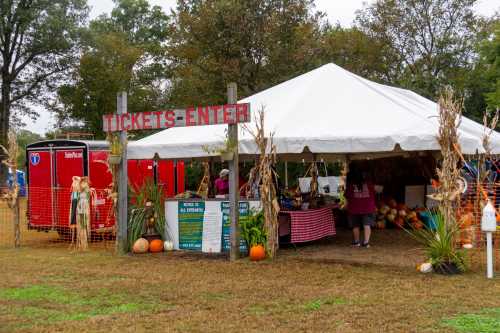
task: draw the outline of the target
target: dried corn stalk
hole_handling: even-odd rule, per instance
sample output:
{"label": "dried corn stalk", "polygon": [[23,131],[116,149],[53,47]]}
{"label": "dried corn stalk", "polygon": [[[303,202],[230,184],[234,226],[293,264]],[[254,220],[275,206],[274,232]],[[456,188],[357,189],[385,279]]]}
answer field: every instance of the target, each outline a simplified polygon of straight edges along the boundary
{"label": "dried corn stalk", "polygon": [[273,167],[276,162],[276,147],[273,143],[273,133],[270,134],[268,139],[265,135],[264,108],[258,111],[258,117],[256,120],[256,130],[253,132],[246,127],[245,128],[253,137],[260,154],[257,170],[260,177],[260,198],[265,220],[265,227],[267,235],[267,250],[269,257],[273,258],[276,254],[279,245],[278,220],[279,207],[274,180],[277,176]]}
{"label": "dried corn stalk", "polygon": [[202,165],[204,172],[201,183],[200,184],[196,193],[200,196],[205,199],[208,197],[210,180],[210,163],[208,162],[202,162]]}
{"label": "dried corn stalk", "polygon": [[12,210],[14,218],[13,222],[14,224],[14,246],[19,248],[20,244],[20,226],[19,193],[19,185],[17,182],[17,163],[18,149],[17,140],[15,132],[10,131],[8,135],[8,149],[0,145],[0,147],[4,152],[7,157],[7,159],[3,161],[4,165],[11,170],[12,174],[12,184],[6,192],[1,198],[7,202],[9,208]]}
{"label": "dried corn stalk", "polygon": [[452,91],[448,88],[439,99],[439,124],[438,141],[440,145],[442,157],[441,166],[437,168],[437,173],[440,185],[438,189],[438,194],[440,198],[439,208],[443,216],[448,227],[453,227],[456,223],[456,211],[459,205],[460,195],[459,196],[460,188],[459,186],[460,172],[461,152],[460,152],[458,128],[461,121],[463,101],[457,101],[454,97]]}

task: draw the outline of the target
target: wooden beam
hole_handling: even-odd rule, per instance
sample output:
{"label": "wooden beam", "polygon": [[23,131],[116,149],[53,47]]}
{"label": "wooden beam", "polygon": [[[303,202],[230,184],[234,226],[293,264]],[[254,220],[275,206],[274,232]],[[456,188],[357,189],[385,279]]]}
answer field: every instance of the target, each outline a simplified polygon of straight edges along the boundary
{"label": "wooden beam", "polygon": [[[118,222],[117,220],[118,228],[117,236],[118,254],[126,254],[128,251],[128,239],[127,229],[128,225],[127,221],[128,197],[128,181],[127,158],[127,131],[120,131],[120,141],[122,149],[122,156],[118,171]],[[123,114],[127,113],[127,96],[126,92],[120,92],[117,96],[117,114]]]}
{"label": "wooden beam", "polygon": [[[231,229],[230,238],[231,247],[230,250],[230,260],[234,261],[239,258],[239,234],[238,229],[239,221],[239,173],[238,140],[238,124],[228,124],[228,134],[229,142],[235,143],[234,157],[232,161],[229,161],[229,190],[230,212]],[[237,100],[237,87],[236,83],[229,83],[227,87],[227,98],[229,104],[236,104]]]}

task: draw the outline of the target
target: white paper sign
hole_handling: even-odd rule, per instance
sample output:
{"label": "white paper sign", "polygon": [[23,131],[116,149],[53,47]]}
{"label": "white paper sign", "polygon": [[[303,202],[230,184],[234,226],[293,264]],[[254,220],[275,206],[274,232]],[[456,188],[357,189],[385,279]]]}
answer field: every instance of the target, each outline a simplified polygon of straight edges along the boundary
{"label": "white paper sign", "polygon": [[203,223],[202,246],[202,252],[213,253],[217,253],[221,251],[222,231],[222,220],[221,201],[205,201],[205,207]]}

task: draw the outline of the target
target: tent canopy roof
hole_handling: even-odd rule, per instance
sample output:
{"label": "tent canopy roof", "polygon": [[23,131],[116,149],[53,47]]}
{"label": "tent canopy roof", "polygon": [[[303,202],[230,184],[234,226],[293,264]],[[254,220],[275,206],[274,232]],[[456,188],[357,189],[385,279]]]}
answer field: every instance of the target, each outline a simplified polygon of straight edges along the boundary
{"label": "tent canopy roof", "polygon": [[[438,131],[438,108],[437,104],[411,91],[392,87],[373,82],[356,75],[334,64],[328,64],[239,101],[243,103],[250,103],[254,116],[260,108],[265,111],[265,132],[273,132],[278,154],[303,154],[307,152],[320,155],[389,153],[396,150],[409,151],[432,151],[439,150],[439,145],[436,139]],[[170,128],[130,144],[128,151],[129,159],[148,159],[157,154],[162,158],[201,158],[210,156],[202,146],[216,147],[221,146],[224,140],[226,125],[212,125],[209,126]],[[481,142],[484,129],[482,125],[463,117],[459,129],[461,147],[465,155],[483,151]],[[239,125],[239,154],[255,155],[257,150],[251,135]],[[500,153],[500,133],[494,132],[491,137],[493,153]],[[250,123],[245,126],[252,131],[255,127],[254,123]]]}

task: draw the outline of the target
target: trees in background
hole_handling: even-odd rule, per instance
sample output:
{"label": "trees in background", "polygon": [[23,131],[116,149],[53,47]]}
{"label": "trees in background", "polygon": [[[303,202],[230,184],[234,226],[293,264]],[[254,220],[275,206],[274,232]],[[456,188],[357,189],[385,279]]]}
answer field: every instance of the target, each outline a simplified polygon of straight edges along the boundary
{"label": "trees in background", "polygon": [[[306,72],[330,61],[368,79],[413,90],[433,100],[445,86],[451,86],[465,98],[466,115],[479,120],[487,105],[492,109],[499,105],[498,24],[474,16],[473,7],[477,0],[378,0],[360,9],[353,27],[332,26],[314,6],[314,0],[233,0],[177,0],[177,7],[168,14],[145,0],[114,0],[116,6],[109,15],[102,15],[81,29],[86,12],[85,0],[50,1],[46,0],[0,1],[3,18],[0,29],[0,36],[6,41],[17,40],[13,47],[0,46],[3,58],[2,73],[2,86],[10,87],[9,98],[2,100],[2,130],[11,107],[21,111],[32,99],[40,101],[44,89],[59,85],[57,102],[50,105],[61,125],[82,127],[102,138],[102,114],[115,112],[117,91],[128,90],[130,112],[204,103],[223,103],[226,98],[226,83],[233,81],[238,83],[240,97],[247,96]],[[73,64],[77,63],[68,75],[68,66]],[[63,86],[56,78],[65,78]]]}
{"label": "trees in background", "polygon": [[[0,0],[0,144],[7,147],[7,137],[11,122],[17,120],[19,115],[23,113],[35,113],[27,106],[31,104],[41,104],[44,100],[44,94],[52,90],[65,75],[77,56],[76,52],[79,34],[87,16],[88,9],[85,0]],[[0,179],[5,179],[6,173],[2,171],[0,175]],[[4,159],[3,153],[0,153],[0,160]],[[6,168],[0,167],[0,171]]]}
{"label": "trees in background", "polygon": [[393,84],[411,89],[428,98],[435,99],[443,88],[450,85],[460,92],[463,92],[467,72],[471,70],[475,54],[474,49],[478,36],[478,30],[480,22],[473,12],[473,7],[477,0],[379,0],[358,12],[356,21],[359,28],[369,36],[376,40],[387,48],[389,56],[386,61],[387,69],[387,77],[382,78]]}
{"label": "trees in background", "polygon": [[313,0],[293,0],[287,1],[265,0],[246,1],[188,0],[179,0],[172,18],[172,33],[166,55],[169,61],[171,103],[181,106],[203,101],[207,103],[220,103],[226,100],[226,86],[228,82],[237,82],[240,96],[247,96],[303,73],[321,64],[319,43],[322,33],[321,20],[322,14],[313,12]]}
{"label": "trees in background", "polygon": [[128,92],[128,112],[153,110],[164,104],[166,99],[165,82],[166,74],[164,50],[168,34],[168,16],[157,6],[151,7],[146,0],[117,0],[110,16],[104,14],[91,22],[83,43],[83,52],[78,65],[72,74],[71,81],[58,89],[59,104],[53,106],[59,123],[67,125],[75,122],[99,138],[103,137],[102,126],[102,115],[116,112],[116,93],[123,90]]}

